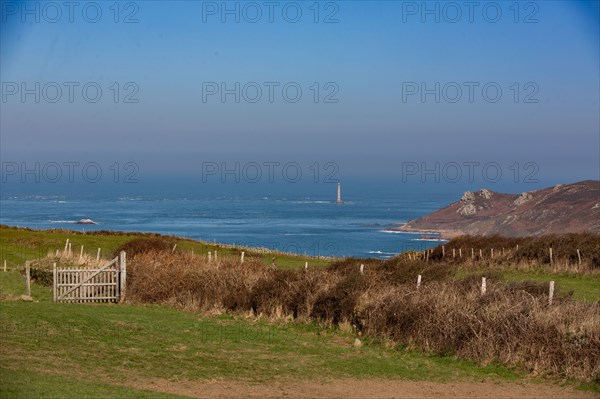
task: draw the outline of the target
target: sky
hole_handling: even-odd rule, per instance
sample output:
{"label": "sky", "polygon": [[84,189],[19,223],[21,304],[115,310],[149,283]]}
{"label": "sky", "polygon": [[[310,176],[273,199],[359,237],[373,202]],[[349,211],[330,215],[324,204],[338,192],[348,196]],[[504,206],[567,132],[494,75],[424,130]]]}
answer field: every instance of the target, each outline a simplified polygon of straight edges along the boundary
{"label": "sky", "polygon": [[316,162],[322,173],[330,171],[325,165],[336,165],[335,177],[435,182],[435,177],[451,182],[457,169],[464,180],[472,164],[476,175],[501,172],[500,184],[522,183],[529,178],[541,185],[600,178],[600,108],[599,3],[595,1],[524,1],[426,2],[396,1],[278,2],[124,1],[70,2],[1,1],[0,50],[0,154],[5,175],[8,166],[36,163],[97,162],[106,170],[111,164],[133,162],[144,176],[180,177],[205,173],[208,164],[232,168],[271,162],[296,163],[307,173]]}

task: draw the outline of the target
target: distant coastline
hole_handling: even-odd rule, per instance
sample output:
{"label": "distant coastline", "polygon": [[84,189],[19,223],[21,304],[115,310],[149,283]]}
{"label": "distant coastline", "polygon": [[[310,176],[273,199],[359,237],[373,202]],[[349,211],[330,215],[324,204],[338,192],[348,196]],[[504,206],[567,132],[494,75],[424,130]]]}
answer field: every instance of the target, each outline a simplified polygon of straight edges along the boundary
{"label": "distant coastline", "polygon": [[408,222],[400,226],[388,230],[403,233],[411,233],[420,234],[424,235],[437,234],[440,239],[449,240],[466,234],[463,232],[458,230],[440,229],[419,229],[408,226]]}

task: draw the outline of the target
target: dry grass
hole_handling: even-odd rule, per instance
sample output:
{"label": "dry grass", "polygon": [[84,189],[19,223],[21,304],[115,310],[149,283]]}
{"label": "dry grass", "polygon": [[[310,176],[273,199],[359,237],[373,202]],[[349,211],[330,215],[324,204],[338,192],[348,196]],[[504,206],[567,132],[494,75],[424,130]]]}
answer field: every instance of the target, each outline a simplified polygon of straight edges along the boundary
{"label": "dry grass", "polygon": [[[350,259],[327,268],[292,271],[277,270],[255,260],[248,260],[242,266],[237,258],[226,258],[210,263],[203,257],[189,254],[151,251],[137,254],[128,265],[128,297],[132,302],[163,303],[183,308],[213,313],[235,311],[273,318],[315,320],[328,325],[351,324],[357,333],[440,354],[453,354],[485,364],[496,361],[526,369],[537,374],[549,374],[589,381],[600,379],[600,305],[596,303],[579,303],[559,296],[549,307],[546,287],[533,283],[505,284],[490,278],[486,295],[480,293],[480,281],[475,276],[455,281],[450,265],[399,258],[385,262]],[[415,285],[417,273],[423,276],[423,285],[417,290]],[[365,263],[365,274],[359,274],[360,262]]]}

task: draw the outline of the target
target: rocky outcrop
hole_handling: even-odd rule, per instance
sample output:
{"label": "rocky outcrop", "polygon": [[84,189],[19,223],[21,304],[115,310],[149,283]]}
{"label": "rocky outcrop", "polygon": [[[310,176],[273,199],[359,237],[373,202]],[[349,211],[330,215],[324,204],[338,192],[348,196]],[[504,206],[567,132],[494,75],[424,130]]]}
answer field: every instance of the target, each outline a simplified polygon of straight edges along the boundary
{"label": "rocky outcrop", "polygon": [[557,233],[576,233],[583,232],[600,233],[600,181],[591,180],[570,184],[561,184],[549,188],[517,194],[505,194],[483,189],[478,192],[465,192],[459,201],[421,218],[409,222],[398,230],[453,232],[453,234],[490,235],[497,234],[507,236],[533,236]]}

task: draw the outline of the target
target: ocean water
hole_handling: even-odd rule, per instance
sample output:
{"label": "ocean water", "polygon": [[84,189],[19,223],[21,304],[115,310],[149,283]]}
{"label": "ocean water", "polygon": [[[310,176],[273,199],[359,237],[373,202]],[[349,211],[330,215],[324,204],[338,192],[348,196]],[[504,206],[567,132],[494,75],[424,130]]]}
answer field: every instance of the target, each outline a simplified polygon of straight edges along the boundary
{"label": "ocean water", "polygon": [[[103,230],[151,232],[174,235],[213,242],[260,247],[313,256],[360,257],[388,258],[405,250],[421,250],[438,245],[440,241],[425,237],[424,234],[395,232],[391,229],[409,220],[425,215],[456,200],[457,192],[425,193],[379,186],[355,185],[344,191],[344,204],[335,204],[336,185],[322,185],[315,187],[265,187],[245,186],[211,188],[154,183],[132,187],[112,187],[68,188],[4,187],[0,200],[0,224],[40,229],[59,228],[82,231]],[[80,225],[74,223],[84,217],[96,221],[98,225]]]}

